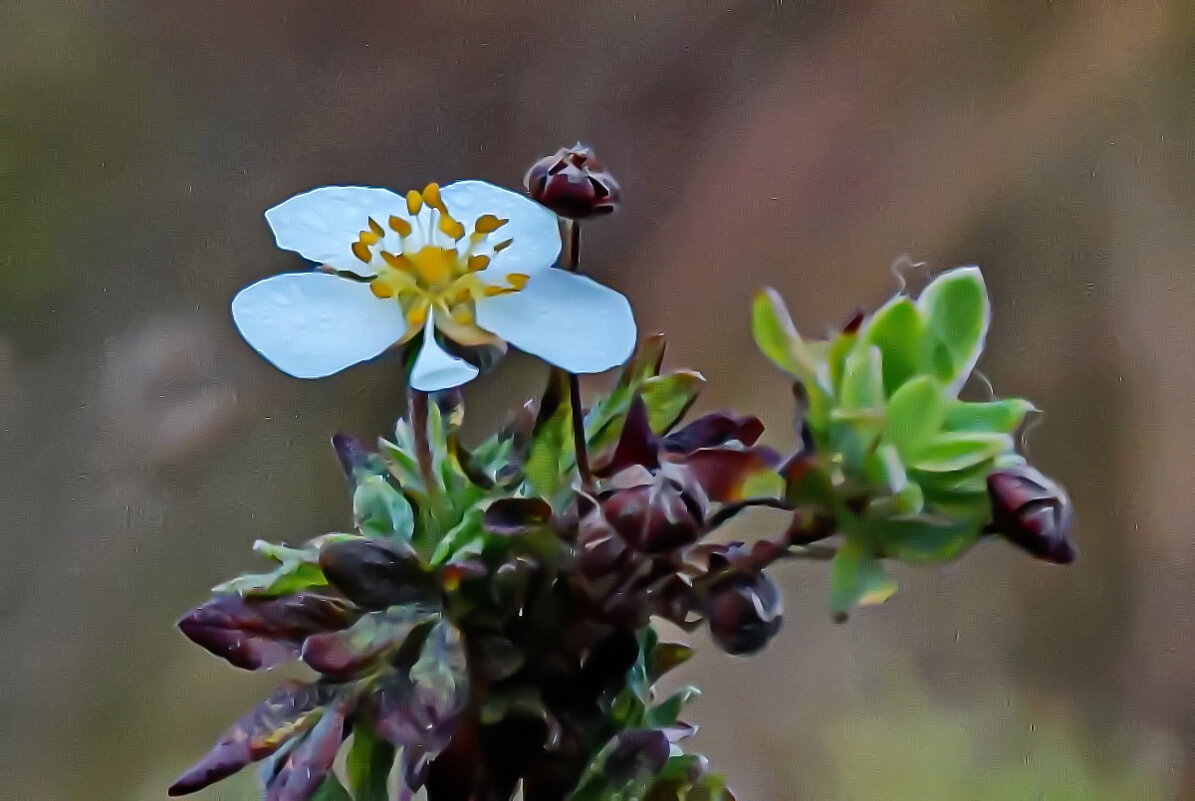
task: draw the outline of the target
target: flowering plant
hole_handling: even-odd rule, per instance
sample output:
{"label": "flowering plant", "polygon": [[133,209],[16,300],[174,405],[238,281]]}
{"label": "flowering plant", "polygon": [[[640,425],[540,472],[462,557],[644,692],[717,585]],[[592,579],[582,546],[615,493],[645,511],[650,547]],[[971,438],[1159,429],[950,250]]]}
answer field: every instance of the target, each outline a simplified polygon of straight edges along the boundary
{"label": "flowering plant", "polygon": [[[659,640],[653,617],[690,631],[705,625],[719,649],[741,656],[761,650],[782,627],[782,595],[768,568],[781,559],[826,560],[831,572],[830,612],[837,618],[892,595],[885,560],[923,564],[955,560],[981,538],[1001,536],[1048,561],[1073,560],[1066,494],[1016,452],[1013,434],[1034,406],[1020,399],[967,402],[957,397],[982,351],[991,313],[983,279],[976,267],[945,271],[915,299],[903,293],[823,341],[802,338],[774,290],[757,295],[751,317],[757,345],[793,382],[799,436],[784,454],[759,444],[764,427],[757,417],[720,411],[682,423],[705,380],[696,371],[663,369],[663,338],[639,341],[624,297],[576,274],[580,220],[612,210],[619,188],[587,149],[572,148],[536,164],[527,176],[531,199],[473,180],[401,195],[372,188],[323,188],[295,197],[266,213],[280,245],[320,263],[316,271],[266,278],[233,301],[233,319],[249,343],[278,367],[301,378],[327,375],[396,347],[409,347],[410,412],[375,446],[341,434],[331,439],[352,496],[353,530],[320,535],[300,545],[255,544],[272,568],[231,579],[178,623],[185,636],[238,667],[259,671],[298,659],[314,673],[312,681],[288,683],[233,725],[169,793],[188,794],[259,761],[266,801],[410,799],[421,788],[431,801],[644,801],[733,799],[724,778],[682,745],[695,728],[680,716],[695,687],[660,698],[654,684],[692,655],[689,645]],[[492,363],[508,342],[554,365],[541,399],[517,410],[501,430],[470,448],[461,437],[462,385]],[[722,524],[761,505],[784,511],[787,524],[752,543],[710,541]],[[611,390],[584,406],[575,373],[600,371],[626,362]],[[348,742],[343,772],[334,764]]]}

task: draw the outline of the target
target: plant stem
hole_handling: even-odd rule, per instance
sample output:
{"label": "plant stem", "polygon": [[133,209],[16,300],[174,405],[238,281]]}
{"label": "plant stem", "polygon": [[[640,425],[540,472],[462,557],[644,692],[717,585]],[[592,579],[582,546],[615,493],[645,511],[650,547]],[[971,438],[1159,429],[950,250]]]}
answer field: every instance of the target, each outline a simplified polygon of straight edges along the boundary
{"label": "plant stem", "polygon": [[[593,482],[587,450],[587,440],[584,428],[584,416],[578,375],[570,373],[568,375],[570,408],[576,463],[583,490],[591,490]],[[579,224],[575,220],[561,217],[559,223],[563,246],[559,260],[559,268],[575,273],[579,262],[580,232]]]}
{"label": "plant stem", "polygon": [[435,479],[431,444],[428,437],[429,393],[409,389],[409,417],[412,430],[415,439],[416,455],[422,481],[429,495],[435,495],[438,489]]}

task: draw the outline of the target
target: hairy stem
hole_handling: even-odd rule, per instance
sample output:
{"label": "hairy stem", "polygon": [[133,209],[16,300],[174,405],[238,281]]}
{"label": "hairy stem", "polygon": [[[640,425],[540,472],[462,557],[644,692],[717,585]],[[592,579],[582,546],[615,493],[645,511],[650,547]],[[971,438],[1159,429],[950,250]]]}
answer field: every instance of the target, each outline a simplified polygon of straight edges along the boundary
{"label": "hairy stem", "polygon": [[[592,487],[593,482],[587,450],[587,440],[584,428],[584,416],[578,376],[569,372],[568,377],[572,428],[577,467],[583,489],[589,491]],[[559,222],[563,246],[559,261],[560,268],[572,272],[576,271],[579,259],[580,235],[580,225],[574,220],[561,217]]]}
{"label": "hairy stem", "polygon": [[429,394],[411,388],[409,392],[409,417],[413,434],[415,439],[416,457],[422,481],[429,495],[435,495],[437,491],[437,486],[434,473],[432,451],[428,435]]}

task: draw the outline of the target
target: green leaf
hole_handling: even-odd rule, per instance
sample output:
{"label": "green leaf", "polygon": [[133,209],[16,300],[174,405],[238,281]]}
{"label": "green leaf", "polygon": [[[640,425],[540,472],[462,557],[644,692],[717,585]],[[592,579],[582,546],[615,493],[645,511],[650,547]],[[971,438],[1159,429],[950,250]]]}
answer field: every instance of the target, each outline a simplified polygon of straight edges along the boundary
{"label": "green leaf", "polygon": [[265,573],[245,574],[215,586],[212,591],[216,593],[235,593],[246,596],[261,597],[270,597],[289,594],[313,587],[327,586],[328,582],[319,566],[319,543],[333,536],[351,539],[355,535],[327,535],[308,543],[303,549],[270,543],[264,540],[257,540],[252,547],[256,552],[279,562],[278,568]]}
{"label": "green leaf", "polygon": [[353,496],[353,510],[358,529],[366,536],[390,538],[409,543],[414,531],[414,511],[405,497],[385,476],[375,475],[361,478]]}
{"label": "green leaf", "polygon": [[843,620],[852,607],[858,604],[868,605],[881,603],[889,598],[896,590],[896,583],[886,575],[880,559],[868,552],[863,543],[849,538],[835,555],[831,563],[831,611],[836,619]]}
{"label": "green leaf", "polygon": [[925,446],[911,463],[912,468],[925,472],[942,473],[964,470],[991,459],[1004,452],[1013,450],[1013,443],[1011,437],[1005,434],[977,432],[941,433]]}
{"label": "green leaf", "polygon": [[882,367],[882,355],[879,348],[861,342],[848,356],[845,363],[839,402],[843,410],[853,411],[879,411],[883,409],[885,400]]}
{"label": "green leaf", "polygon": [[954,520],[923,516],[870,521],[868,525],[873,538],[887,556],[914,563],[940,563],[956,559],[976,541],[982,527],[982,519],[964,519]]}
{"label": "green leaf", "polygon": [[646,726],[650,728],[661,728],[671,726],[676,723],[683,708],[702,693],[698,688],[690,685],[682,687],[662,702],[649,709],[646,720]]}
{"label": "green leaf", "polygon": [[990,320],[990,304],[983,278],[978,267],[966,267],[946,271],[935,278],[921,294],[916,305],[927,323],[922,353],[922,366],[946,385],[949,392],[954,395],[966,380],[977,361],[982,350]]}
{"label": "green leaf", "polygon": [[586,438],[591,454],[598,453],[616,440],[621,429],[620,423],[630,406],[632,400],[647,380],[658,375],[665,347],[665,341],[662,335],[654,335],[641,341],[621,372],[614,388],[604,397],[594,402],[585,417]]}
{"label": "green leaf", "polygon": [[916,374],[921,363],[925,323],[916,305],[906,296],[898,295],[876,311],[861,333],[861,340],[879,347],[882,353],[884,385],[886,392],[890,394]]}
{"label": "green leaf", "polygon": [[367,726],[358,725],[354,730],[346,764],[348,779],[355,801],[388,801],[387,782],[395,757],[395,749],[390,743],[380,738]]}
{"label": "green leaf", "polygon": [[650,377],[642,382],[640,392],[648,411],[649,426],[657,433],[665,433],[675,425],[694,403],[705,381],[704,377],[697,371],[681,370],[672,373]]}
{"label": "green leaf", "polygon": [[433,565],[438,566],[444,564],[468,551],[479,554],[485,541],[484,513],[481,508],[473,507],[466,512],[459,523],[454,527],[439,541],[429,561]]}
{"label": "green leaf", "polygon": [[664,675],[688,661],[695,654],[694,649],[684,643],[672,642],[660,642],[651,651],[648,667],[648,677],[651,682],[655,682]]}
{"label": "green leaf", "polygon": [[955,401],[948,406],[945,418],[945,428],[952,431],[977,431],[1007,433],[1012,433],[1019,427],[1028,413],[1037,411],[1036,407],[1028,400],[1021,398],[1009,398],[1001,400],[988,402],[973,402]]}
{"label": "green leaf", "polygon": [[891,438],[904,460],[913,460],[927,447],[931,440],[940,430],[946,413],[946,401],[944,389],[938,381],[928,376],[921,375],[911,379],[894,392],[888,402],[888,430]]}
{"label": "green leaf", "polygon": [[555,368],[550,375],[548,385],[541,400],[528,457],[524,466],[524,474],[533,491],[542,497],[551,498],[568,482],[569,470],[575,459],[571,434],[571,415],[567,374]]}
{"label": "green leaf", "polygon": [[[349,793],[334,774],[329,773],[315,793],[311,796],[310,801],[354,801],[353,797]],[[362,801],[362,798],[358,797],[356,801]]]}
{"label": "green leaf", "polygon": [[797,331],[783,301],[774,289],[766,288],[756,293],[752,307],[752,329],[755,342],[763,354],[783,371],[806,383],[811,383],[814,376],[814,358]]}

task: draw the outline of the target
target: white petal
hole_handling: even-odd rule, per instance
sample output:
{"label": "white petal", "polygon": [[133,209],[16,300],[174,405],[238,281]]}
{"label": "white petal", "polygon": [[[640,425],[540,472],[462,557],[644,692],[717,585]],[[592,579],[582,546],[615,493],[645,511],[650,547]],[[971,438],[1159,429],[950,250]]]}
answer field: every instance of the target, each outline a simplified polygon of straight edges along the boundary
{"label": "white petal", "polygon": [[309,260],[362,275],[372,275],[372,271],[352,254],[351,247],[362,230],[367,230],[370,216],[384,227],[391,213],[407,217],[405,199],[390,190],[372,187],[329,186],[317,188],[295,196],[267,210],[265,216],[274,234],[278,246],[283,249],[296,251]]}
{"label": "white petal", "polygon": [[561,247],[557,218],[554,213],[523,195],[478,180],[466,180],[445,186],[441,191],[441,198],[451,214],[468,228],[476,218],[484,214],[491,214],[510,221],[488,237],[492,244],[513,238],[513,244],[507,249],[495,255],[489,269],[495,273],[521,272],[530,273],[550,267],[557,260]]}
{"label": "white petal", "polygon": [[255,350],[284,372],[299,378],[316,378],[326,376],[377,356],[401,338],[406,329],[406,321],[397,303],[376,298],[366,284],[324,273],[312,271],[277,275],[253,284],[237,294],[232,303],[232,317],[240,333]]}
{"label": "white petal", "polygon": [[430,314],[424,332],[423,344],[413,366],[409,381],[411,387],[422,392],[433,392],[459,386],[475,378],[480,373],[478,369],[464,360],[449,354],[435,340],[433,318]]}
{"label": "white petal", "polygon": [[624,296],[587,278],[558,269],[551,269],[533,275],[523,291],[479,300],[475,309],[479,326],[507,340],[510,344],[573,373],[597,373],[622,364],[629,356],[635,344],[636,327],[629,303]]}

